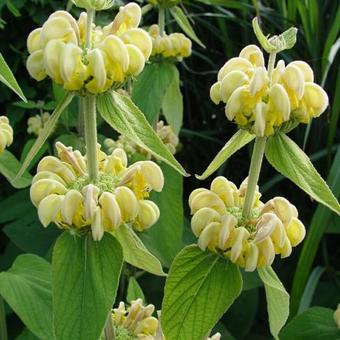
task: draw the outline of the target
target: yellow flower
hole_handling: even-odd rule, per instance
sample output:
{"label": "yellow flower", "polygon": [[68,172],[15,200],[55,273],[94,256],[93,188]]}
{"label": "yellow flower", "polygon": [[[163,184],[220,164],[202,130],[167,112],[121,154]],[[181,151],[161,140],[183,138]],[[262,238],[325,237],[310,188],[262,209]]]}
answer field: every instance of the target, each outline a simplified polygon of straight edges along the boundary
{"label": "yellow flower", "polygon": [[191,40],[181,33],[173,33],[169,35],[166,34],[160,35],[160,31],[158,25],[152,25],[149,29],[149,34],[152,40],[152,51],[151,55],[157,58],[174,59],[179,61],[190,56],[192,52],[192,44]]}
{"label": "yellow flower", "polygon": [[110,232],[114,231],[123,223],[130,223],[137,231],[142,231],[152,226],[158,219],[160,214],[157,206],[152,202],[145,199],[151,190],[161,191],[164,184],[164,178],[161,170],[158,165],[150,161],[138,162],[128,167],[126,153],[121,149],[116,149],[109,156],[98,150],[99,172],[99,179],[95,184],[89,183],[87,171],[86,156],[82,156],[80,152],[57,142],[56,146],[58,153],[58,157],[48,156],[43,158],[39,163],[36,174],[33,179],[30,193],[32,202],[38,209],[38,214],[41,222],[46,227],[52,222],[61,228],[78,230],[84,228],[91,228],[94,240],[101,240],[105,231]]}
{"label": "yellow flower", "polygon": [[[115,331],[116,336],[119,338],[124,335],[128,338],[136,338],[140,339],[149,340],[155,339],[159,332],[159,323],[158,319],[152,316],[155,309],[155,307],[151,304],[144,306],[142,299],[136,299],[138,300],[132,301],[130,307],[126,307],[124,302],[120,302],[118,308],[113,309],[112,316],[112,321]],[[160,334],[160,339],[162,339],[162,334]]]}
{"label": "yellow flower", "polygon": [[[129,77],[138,75],[143,70],[145,63],[150,57],[152,49],[152,42],[148,33],[138,28],[141,18],[141,9],[136,3],[130,3],[121,8],[111,24],[105,27],[92,26],[92,47],[88,49],[84,48],[87,19],[87,14],[82,12],[77,22],[67,11],[57,11],[51,15],[41,28],[33,30],[28,37],[27,45],[30,55],[27,61],[27,68],[31,76],[39,81],[48,76],[55,82],[70,91],[77,91],[86,90],[93,94],[105,92],[113,86],[117,88],[123,85]],[[85,0],[81,2],[86,8],[91,1],[91,6],[101,6],[108,1],[100,0],[95,1]]]}
{"label": "yellow flower", "polygon": [[9,123],[9,121],[7,117],[5,116],[0,116],[0,153],[2,153],[5,149],[7,147],[11,145],[13,141],[13,130]]}
{"label": "yellow flower", "polygon": [[258,267],[271,265],[274,260],[276,254],[280,254],[282,258],[290,255],[293,247],[297,246],[305,236],[305,229],[298,217],[297,209],[283,197],[276,197],[263,204],[260,200],[261,194],[257,191],[254,198],[251,214],[247,220],[242,215],[247,185],[247,179],[237,188],[235,184],[221,176],[214,179],[210,186],[210,190],[202,188],[194,190],[189,197],[189,204],[192,214],[191,227],[194,234],[198,239],[198,246],[203,250],[208,250],[224,254],[228,259],[249,271],[253,271]]}
{"label": "yellow flower", "polygon": [[324,90],[313,82],[314,78],[313,72],[309,65],[302,61],[295,61],[287,65],[280,59],[270,76],[264,65],[264,59],[261,51],[256,45],[249,45],[240,52],[239,57],[230,59],[218,72],[218,80],[210,89],[211,100],[216,104],[222,101],[226,104],[225,113],[228,119],[235,122],[239,127],[247,129],[259,137],[270,136],[286,122],[293,120],[307,124],[311,118],[319,116],[328,107],[328,97]]}
{"label": "yellow flower", "polygon": [[50,114],[47,112],[45,112],[40,115],[36,115],[32,117],[31,117],[27,120],[27,124],[28,126],[27,131],[29,134],[33,134],[37,136],[39,135],[42,130],[43,130],[45,125],[49,119],[50,118]]}

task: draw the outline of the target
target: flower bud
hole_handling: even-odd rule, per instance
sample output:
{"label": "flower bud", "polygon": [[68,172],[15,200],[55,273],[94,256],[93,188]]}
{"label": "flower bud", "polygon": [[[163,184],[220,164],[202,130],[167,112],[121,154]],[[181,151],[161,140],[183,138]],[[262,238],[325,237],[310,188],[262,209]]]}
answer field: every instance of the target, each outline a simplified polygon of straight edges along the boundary
{"label": "flower bud", "polygon": [[304,92],[304,76],[300,68],[295,65],[291,63],[285,68],[285,69],[282,75],[282,80],[283,78],[284,83],[289,90],[293,91],[299,101],[302,97]]}
{"label": "flower bud", "polygon": [[242,227],[235,228],[232,234],[233,243],[230,254],[230,260],[235,263],[239,258],[244,248],[244,244],[247,239],[248,239],[250,235],[246,228]]}
{"label": "flower bud", "polygon": [[226,250],[227,243],[231,234],[237,225],[237,220],[234,215],[228,214],[221,217],[221,222],[220,231],[218,237],[218,245],[221,250]]}
{"label": "flower bud", "polygon": [[82,193],[84,197],[84,214],[86,219],[90,221],[92,221],[97,210],[98,202],[98,196],[100,191],[98,187],[92,184],[89,184],[82,188]]}
{"label": "flower bud", "polygon": [[255,45],[249,45],[244,48],[241,51],[239,55],[239,56],[248,60],[255,66],[253,67],[263,67],[264,65],[264,59],[263,54],[259,47]]}
{"label": "flower bud", "polygon": [[193,216],[191,220],[191,228],[195,236],[198,238],[205,226],[212,222],[216,222],[220,221],[220,215],[216,210],[206,207],[202,207],[204,208],[199,209]]}
{"label": "flower bud", "polygon": [[5,116],[0,116],[0,153],[2,153],[5,149],[6,147],[11,145],[13,141],[13,130],[9,123],[9,121],[7,117]]}
{"label": "flower bud", "polygon": [[114,193],[121,212],[122,221],[124,222],[128,222],[135,219],[137,216],[139,207],[138,205],[138,201],[135,195],[129,188],[122,186],[117,188],[116,188]]}
{"label": "flower bud", "polygon": [[79,227],[85,224],[84,211],[83,197],[79,191],[75,190],[69,190],[66,194],[62,202],[61,207],[61,213],[63,221],[69,225],[73,225]]}
{"label": "flower bud", "polygon": [[141,10],[140,6],[139,6],[135,3],[128,3],[127,5],[120,7],[119,12],[116,16],[111,26],[111,33],[113,33],[120,34],[129,29],[138,27],[141,20],[142,13]]}
{"label": "flower bud", "polygon": [[63,200],[64,196],[56,194],[50,194],[40,201],[38,208],[38,213],[39,219],[43,226],[46,227],[52,222],[54,222],[58,224],[57,217],[60,212],[61,205]]}
{"label": "flower bud", "polygon": [[136,221],[136,223],[134,226],[136,230],[141,231],[142,231],[150,227],[155,224],[158,220],[160,216],[160,212],[158,207],[154,202],[147,200],[140,200],[139,203],[139,209]]}
{"label": "flower bud", "polygon": [[220,223],[218,222],[211,222],[205,227],[199,237],[198,242],[198,246],[203,250],[205,250],[208,246],[210,250],[214,250],[216,248],[218,240],[217,239],[218,232],[220,227]]}
{"label": "flower bud", "polygon": [[257,267],[258,259],[259,255],[259,251],[258,247],[255,243],[251,242],[249,242],[246,259],[245,270],[245,271],[250,272],[254,271]]}
{"label": "flower bud", "polygon": [[289,65],[293,65],[299,68],[300,71],[302,72],[304,79],[305,82],[314,82],[314,75],[313,71],[309,65],[306,62],[297,60],[299,61],[294,61],[289,64]]}
{"label": "flower bud", "polygon": [[36,51],[40,50],[40,43],[39,45],[40,36],[42,28],[37,28],[30,33],[27,39],[27,47],[30,54],[34,53]]}
{"label": "flower bud", "polygon": [[[228,103],[227,102],[233,92],[238,88],[249,83],[249,78],[244,72],[236,70],[237,71],[232,71],[227,74],[223,79],[221,83],[220,92],[220,94],[224,103]],[[217,105],[218,103],[215,102]]]}
{"label": "flower bud", "polygon": [[104,235],[104,230],[101,215],[101,211],[99,207],[95,207],[97,208],[94,210],[91,227],[93,241],[100,241]]}
{"label": "flower bud", "polygon": [[265,266],[269,266],[273,263],[275,256],[275,252],[273,243],[271,239],[272,238],[267,237],[261,242],[257,244],[257,246],[259,250],[259,255],[258,266],[261,267]]}
{"label": "flower bud", "polygon": [[69,19],[61,16],[57,16],[55,17],[51,17],[46,21],[42,27],[40,34],[39,45],[41,48],[45,48],[48,43],[54,40],[61,42],[68,43],[68,42],[72,43],[76,45],[78,44],[78,40],[77,33],[74,29],[75,25],[71,23]]}
{"label": "flower bud", "polygon": [[128,51],[129,57],[129,66],[127,72],[127,74],[135,76],[139,75],[142,71],[144,67],[145,63],[145,59],[141,51],[135,46],[131,44],[127,44],[126,47]]}
{"label": "flower bud", "polygon": [[105,193],[102,193],[99,199],[99,203],[101,207],[102,214],[103,220],[103,224],[106,231],[112,231],[118,228],[122,222],[120,208],[117,202],[116,197],[114,194],[107,192],[103,192]]}
{"label": "flower bud", "polygon": [[200,209],[204,207],[208,207],[213,209],[215,210],[222,215],[226,214],[226,209],[224,204],[220,197],[214,193],[208,190],[207,190],[200,192],[193,198],[190,206],[191,208],[191,213],[193,214]]}
{"label": "flower bud", "polygon": [[210,97],[211,99],[216,105],[220,103],[221,99],[221,82],[216,82],[210,89]]}
{"label": "flower bud", "polygon": [[266,213],[261,216],[261,217],[259,221],[256,226],[256,230],[257,230],[254,240],[255,243],[259,243],[263,241],[265,239],[271,236],[271,235],[276,228],[278,224],[282,224],[278,217],[274,214],[270,213]]}
{"label": "flower bud", "polygon": [[249,91],[252,96],[254,96],[263,91],[268,86],[269,80],[268,76],[267,71],[264,67],[259,67],[257,68],[256,68],[252,78],[249,84]]}
{"label": "flower bud", "polygon": [[86,67],[82,62],[82,56],[83,52],[81,48],[73,44],[69,43],[64,46],[64,47],[60,56],[60,74],[62,79],[64,83],[64,87],[66,90],[73,91],[79,90],[83,86],[85,78]]}
{"label": "flower bud", "polygon": [[45,79],[47,75],[46,72],[44,64],[44,55],[43,50],[38,50],[34,52],[28,57],[26,64],[27,69],[31,77],[38,81]]}
{"label": "flower bud", "polygon": [[306,232],[305,228],[302,222],[296,218],[293,218],[288,225],[286,231],[287,231],[287,235],[292,246],[294,247],[301,243],[305,236]]}
{"label": "flower bud", "polygon": [[232,207],[236,205],[238,205],[238,190],[235,184],[229,181],[224,177],[223,176],[219,176],[212,181],[211,186],[211,191],[218,195],[223,201],[225,203],[226,207]]}
{"label": "flower bud", "polygon": [[33,184],[31,187],[30,191],[30,195],[32,202],[35,206],[38,206],[42,199],[49,195],[54,194],[64,195],[67,191],[66,187],[59,182],[55,180],[47,179],[41,179]]}
{"label": "flower bud", "polygon": [[58,84],[62,84],[63,82],[60,72],[61,55],[66,44],[59,40],[52,40],[47,43],[47,44],[44,51],[44,65],[46,72],[46,73],[54,82]]}
{"label": "flower bud", "polygon": [[225,76],[232,71],[238,70],[248,74],[248,72],[252,72],[254,68],[252,64],[247,60],[243,58],[237,57],[233,58],[232,58],[228,61],[223,66],[218,73],[218,81],[222,81]]}
{"label": "flower bud", "polygon": [[120,37],[125,44],[131,44],[135,46],[141,51],[144,56],[145,60],[148,60],[151,54],[152,48],[152,42],[150,36],[144,30],[137,28],[133,28],[123,33]]}
{"label": "flower bud", "polygon": [[286,121],[289,120],[290,116],[291,108],[289,98],[287,93],[282,85],[278,84],[274,84],[270,89],[269,94],[269,110],[273,112],[273,114],[276,119],[276,125],[281,125],[281,123]]}
{"label": "flower bud", "polygon": [[100,93],[104,91],[107,79],[107,75],[102,51],[97,48],[92,50],[87,54],[88,66],[87,70],[89,75],[92,79],[86,84],[86,89],[91,93],[96,94]]}

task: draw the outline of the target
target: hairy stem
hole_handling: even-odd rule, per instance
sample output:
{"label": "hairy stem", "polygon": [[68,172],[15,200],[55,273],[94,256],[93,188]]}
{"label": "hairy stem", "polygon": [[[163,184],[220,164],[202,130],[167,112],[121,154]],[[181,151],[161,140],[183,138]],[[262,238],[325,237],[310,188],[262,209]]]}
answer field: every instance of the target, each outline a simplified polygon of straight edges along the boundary
{"label": "hairy stem", "polygon": [[158,18],[158,24],[160,32],[160,36],[162,36],[164,35],[165,25],[165,9],[163,7],[159,7]]}
{"label": "hairy stem", "polygon": [[91,9],[88,9],[87,12],[87,22],[85,36],[85,47],[87,48],[91,48],[92,46],[92,25],[94,21],[95,14],[95,10]]}
{"label": "hairy stem", "polygon": [[270,80],[271,83],[271,78],[272,72],[274,68],[276,59],[276,53],[271,53],[269,54],[268,67],[268,76]]}
{"label": "hairy stem", "polygon": [[260,172],[263,159],[264,153],[267,137],[256,137],[249,171],[247,188],[244,206],[243,209],[243,216],[248,219],[250,216],[257,184],[258,182]]}
{"label": "hairy stem", "polygon": [[[89,180],[91,183],[95,183],[98,177],[98,171],[97,148],[97,133],[96,110],[96,97],[92,95],[88,94],[82,99],[82,103],[84,118],[85,136],[86,150],[87,163],[89,176]],[[89,9],[87,11],[87,22],[85,38],[85,48],[91,49],[92,45],[92,25],[94,20],[95,14],[95,10]]]}
{"label": "hairy stem", "polygon": [[87,95],[84,99],[84,114],[85,132],[86,152],[88,171],[89,175],[89,179],[91,183],[95,183],[98,177],[98,171],[97,148],[97,134],[96,111],[96,97],[92,95]]}

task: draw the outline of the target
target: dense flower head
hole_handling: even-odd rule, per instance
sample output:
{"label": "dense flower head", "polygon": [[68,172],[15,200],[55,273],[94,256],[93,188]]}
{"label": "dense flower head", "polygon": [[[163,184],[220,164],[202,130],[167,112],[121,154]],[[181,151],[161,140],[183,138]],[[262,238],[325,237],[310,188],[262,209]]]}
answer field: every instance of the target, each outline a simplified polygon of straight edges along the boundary
{"label": "dense flower head", "polygon": [[108,155],[98,149],[97,156],[99,164],[99,177],[96,183],[90,183],[88,178],[86,157],[78,151],[57,142],[56,146],[59,157],[50,156],[44,157],[38,164],[37,173],[33,179],[30,194],[32,202],[38,209],[38,213],[41,223],[46,227],[53,221],[59,228],[68,229],[76,232],[83,228],[91,227],[93,240],[100,240],[105,231],[110,232],[114,231],[123,223],[129,223],[135,230],[142,231],[152,226],[158,219],[160,214],[159,209],[155,203],[147,199],[151,190],[161,191],[164,184],[163,174],[159,166],[151,161],[141,161],[128,166],[126,153],[121,149],[117,149]]}
{"label": "dense flower head", "polygon": [[42,26],[31,32],[27,40],[27,44],[30,55],[27,61],[27,68],[31,76],[38,81],[42,80],[48,76],[56,83],[62,85],[68,91],[86,91],[93,94],[102,93],[113,87],[120,88],[129,77],[138,75],[142,70],[151,53],[152,45],[150,36],[143,30],[138,28],[141,18],[141,9],[136,3],[130,3],[120,8],[119,12],[111,23],[103,28],[93,24],[91,48],[85,48],[85,40],[87,21],[87,16],[86,12],[81,13],[77,22],[67,11],[58,11],[52,14]]}
{"label": "dense flower head", "polygon": [[309,65],[302,61],[293,61],[286,66],[282,59],[278,62],[270,75],[266,69],[262,52],[256,45],[249,45],[240,52],[239,56],[228,60],[218,72],[218,81],[211,87],[210,96],[213,102],[217,104],[221,101],[226,104],[225,113],[228,119],[235,122],[239,127],[247,129],[260,137],[272,135],[284,122],[293,121],[299,123],[307,123],[313,118],[320,116],[328,106],[328,97],[326,93],[319,85],[315,84],[313,72]]}
{"label": "dense flower head", "polygon": [[214,179],[209,190],[204,188],[194,189],[189,198],[189,203],[193,216],[191,222],[192,231],[198,239],[198,246],[203,250],[207,249],[221,254],[248,271],[253,271],[258,267],[268,266],[272,264],[276,254],[280,254],[282,258],[287,257],[292,253],[292,248],[298,245],[305,238],[305,227],[299,219],[297,209],[286,199],[282,197],[275,197],[264,204],[260,199],[261,195],[257,189],[253,202],[251,216],[247,218],[242,217],[242,211],[245,199],[247,180],[243,182],[239,188],[224,177],[220,176]]}
{"label": "dense flower head", "polygon": [[127,308],[124,302],[120,302],[118,308],[113,309],[112,318],[116,336],[119,339],[137,339],[148,340],[163,339],[162,334],[158,335],[161,332],[158,319],[152,316],[155,309],[154,305],[150,304],[146,306],[143,305],[143,301],[140,299],[131,302],[131,305]]}
{"label": "dense flower head", "polygon": [[[115,332],[116,339],[126,340],[131,339],[154,340],[166,340],[166,338],[162,331],[158,318],[152,316],[155,310],[155,306],[151,304],[144,306],[142,299],[138,299],[134,301],[131,301],[131,305],[127,307],[124,302],[120,302],[118,308],[113,309],[112,316],[112,320]],[[212,336],[204,339],[211,340],[221,340],[221,333],[217,333]],[[158,311],[158,317],[160,317],[160,311]]]}
{"label": "dense flower head", "polygon": [[164,33],[163,35],[160,34],[160,30],[158,25],[155,24],[149,27],[149,33],[152,40],[152,51],[151,56],[156,58],[169,59],[174,59],[179,61],[190,56],[192,52],[192,44],[191,40],[181,33],[174,33],[168,34]]}
{"label": "dense flower head", "polygon": [[155,6],[157,6],[165,8],[171,7],[175,6],[180,3],[180,0],[148,0],[149,3]]}
{"label": "dense flower head", "polygon": [[[141,154],[147,159],[151,159],[152,157],[151,153],[146,150],[138,145],[130,139],[124,135],[120,135],[116,141],[109,138],[105,139],[104,143],[109,153],[112,153],[115,149],[119,148],[124,150],[128,156],[132,156],[137,153]],[[159,121],[156,126],[156,130],[157,134],[160,138],[164,144],[172,154],[175,154],[177,147],[179,143],[179,139],[178,138],[169,125],[165,125],[163,121]]]}
{"label": "dense flower head", "polygon": [[31,117],[27,120],[27,124],[28,126],[27,131],[29,134],[33,134],[37,136],[38,136],[43,129],[44,129],[45,125],[49,119],[50,118],[50,114],[47,112],[45,112],[40,115],[38,114],[32,117]]}
{"label": "dense flower head", "polygon": [[11,145],[13,141],[13,130],[9,123],[9,121],[7,117],[5,116],[0,116],[0,153],[2,153],[5,149],[7,147]]}

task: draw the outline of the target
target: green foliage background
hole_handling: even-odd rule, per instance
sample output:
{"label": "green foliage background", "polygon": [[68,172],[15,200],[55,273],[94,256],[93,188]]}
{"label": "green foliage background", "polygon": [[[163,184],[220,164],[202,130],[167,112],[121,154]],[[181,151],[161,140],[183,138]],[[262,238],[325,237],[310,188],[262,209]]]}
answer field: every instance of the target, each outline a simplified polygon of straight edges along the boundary
{"label": "green foliage background", "polygon": [[[301,125],[289,135],[297,144],[304,148],[323,177],[328,178],[334,193],[340,197],[340,158],[339,154],[340,132],[338,125],[340,102],[339,42],[340,12],[337,1],[329,0],[291,0],[257,1],[200,0],[196,1],[184,1],[183,5],[201,41],[206,45],[206,50],[194,43],[194,54],[179,66],[184,102],[184,125],[180,132],[182,149],[177,158],[190,174],[199,174],[203,172],[213,157],[237,129],[225,117],[222,107],[215,106],[209,99],[209,87],[214,83],[217,71],[227,59],[237,55],[245,45],[256,42],[251,25],[251,20],[255,15],[259,16],[264,32],[278,33],[294,24],[299,30],[297,43],[294,49],[280,54],[285,60],[300,59],[307,61],[314,70],[317,83],[323,84],[330,98],[330,108],[309,126]],[[340,219],[325,208],[321,208],[293,184],[279,175],[265,161],[259,186],[265,200],[277,195],[285,196],[297,207],[309,234],[303,246],[298,247],[290,258],[275,262],[274,268],[292,296],[291,307],[293,314],[312,306],[321,306],[334,309],[340,300],[339,261]],[[66,8],[61,0],[0,0],[0,51],[6,59],[30,103],[24,106],[11,91],[0,84],[0,114],[8,115],[15,132],[14,144],[9,148],[20,160],[28,152],[32,137],[27,134],[27,119],[43,110],[52,110],[55,104],[54,93],[49,81],[38,83],[30,78],[24,65],[27,57],[26,38],[31,30],[42,24],[53,10]],[[41,227],[34,208],[29,201],[28,189],[16,192],[2,176],[0,188],[0,271],[8,269],[18,254],[31,253],[51,259],[51,247],[59,232],[52,226],[46,230]],[[255,275],[247,275],[245,287],[240,297],[222,319],[217,328],[223,333],[223,339],[265,339],[269,337],[264,300],[264,291]],[[82,140],[77,138],[77,112],[76,107],[71,107],[37,159],[44,153],[52,153],[54,139],[62,135],[63,140],[82,148]],[[238,184],[247,176],[252,146],[247,146],[226,162],[217,172]],[[142,287],[147,301],[153,303],[160,309],[164,279],[144,273],[138,280]],[[187,196],[194,188],[210,185],[211,178],[201,182],[193,176],[184,180],[184,208],[188,219]],[[9,338],[14,339],[24,329],[21,322],[6,305]],[[128,283],[126,274],[121,281],[117,301],[125,299]],[[193,240],[187,218],[185,222],[184,243],[189,245]],[[179,30],[173,19],[167,17],[167,32]],[[145,25],[156,22],[157,18],[155,11],[146,15]],[[101,125],[100,132],[103,136],[114,137],[107,126]],[[108,11],[100,15],[99,20],[107,23],[113,16]],[[135,273],[131,267],[125,267],[125,273]]]}

